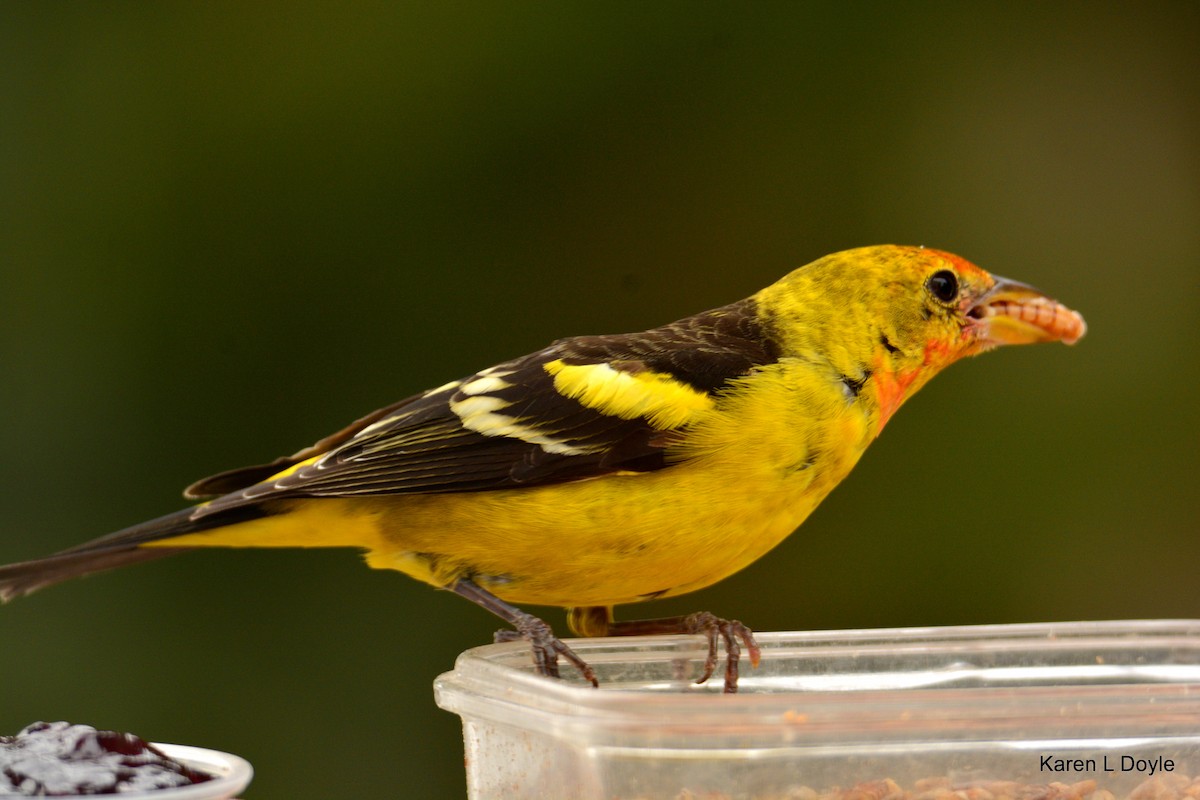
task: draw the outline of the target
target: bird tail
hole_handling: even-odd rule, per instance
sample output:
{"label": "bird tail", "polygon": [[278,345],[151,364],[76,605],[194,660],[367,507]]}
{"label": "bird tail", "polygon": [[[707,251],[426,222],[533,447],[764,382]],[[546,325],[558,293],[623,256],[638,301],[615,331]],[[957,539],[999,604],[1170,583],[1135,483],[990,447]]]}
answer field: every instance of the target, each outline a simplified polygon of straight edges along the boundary
{"label": "bird tail", "polygon": [[136,525],[39,559],[0,566],[0,604],[63,581],[123,566],[170,556],[196,548],[163,546],[140,547],[144,544],[266,516],[261,508],[250,506],[193,519],[194,508],[189,508]]}

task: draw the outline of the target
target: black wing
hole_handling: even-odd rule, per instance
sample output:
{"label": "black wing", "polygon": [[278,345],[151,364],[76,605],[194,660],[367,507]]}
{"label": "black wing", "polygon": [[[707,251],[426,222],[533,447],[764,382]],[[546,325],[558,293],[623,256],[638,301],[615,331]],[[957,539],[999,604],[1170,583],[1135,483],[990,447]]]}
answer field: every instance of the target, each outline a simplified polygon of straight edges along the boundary
{"label": "black wing", "polygon": [[754,301],[746,300],[642,333],[568,338],[546,348],[380,410],[295,455],[266,465],[227,472],[190,486],[191,495],[230,492],[195,510],[197,517],[274,498],[478,491],[568,481],[617,472],[642,472],[666,467],[665,450],[684,436],[690,420],[728,381],[776,358],[777,350],[756,313]]}

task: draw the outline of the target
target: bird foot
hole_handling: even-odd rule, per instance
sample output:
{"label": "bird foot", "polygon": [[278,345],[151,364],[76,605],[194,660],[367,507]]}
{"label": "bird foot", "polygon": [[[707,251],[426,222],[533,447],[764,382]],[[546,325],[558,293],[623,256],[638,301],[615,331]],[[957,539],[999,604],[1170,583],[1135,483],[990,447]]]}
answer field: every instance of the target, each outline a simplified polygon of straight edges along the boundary
{"label": "bird foot", "polygon": [[681,632],[702,635],[707,638],[708,650],[702,674],[695,682],[701,684],[707,682],[715,671],[720,641],[724,641],[726,652],[726,666],[724,678],[724,693],[737,693],[738,687],[741,647],[744,643],[752,667],[757,667],[761,658],[761,649],[754,638],[752,630],[739,621],[722,619],[708,612],[695,612],[680,619]]}
{"label": "bird foot", "polygon": [[676,634],[701,635],[706,638],[708,649],[702,674],[695,683],[702,684],[708,681],[715,672],[720,644],[724,642],[727,656],[723,690],[726,694],[738,692],[739,666],[743,645],[753,666],[758,666],[762,653],[750,628],[739,621],[722,619],[708,612],[698,612],[683,616],[647,620],[613,621],[609,607],[577,607],[569,610],[568,619],[573,631],[581,635],[596,636],[628,636]]}
{"label": "bird foot", "polygon": [[494,641],[498,643],[525,640],[530,644],[536,670],[539,674],[555,678],[560,678],[558,658],[562,657],[577,669],[585,680],[596,688],[600,685],[593,669],[568,646],[554,635],[548,623],[535,616],[522,612],[520,616],[512,620],[515,630],[502,630],[495,632]]}
{"label": "bird foot", "polygon": [[598,688],[598,682],[594,670],[570,648],[553,634],[552,630],[546,622],[503,601],[468,578],[461,578],[446,588],[489,610],[514,626],[515,631],[503,630],[495,633],[494,642],[509,642],[523,639],[530,643],[535,666],[538,673],[550,677],[559,678],[558,659],[560,655],[572,664],[592,686]]}

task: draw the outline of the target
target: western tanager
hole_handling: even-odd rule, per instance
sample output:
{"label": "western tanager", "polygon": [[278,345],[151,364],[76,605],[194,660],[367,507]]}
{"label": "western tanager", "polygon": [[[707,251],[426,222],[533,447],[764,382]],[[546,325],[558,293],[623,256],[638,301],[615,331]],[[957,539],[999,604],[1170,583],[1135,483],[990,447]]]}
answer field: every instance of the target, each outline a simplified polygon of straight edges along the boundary
{"label": "western tanager", "polygon": [[466,597],[502,617],[530,642],[538,670],[557,676],[557,659],[564,656],[595,684],[595,674],[542,621],[511,604],[566,606],[570,627],[580,636],[683,631],[706,634],[710,651],[702,681],[713,673],[719,641],[727,645],[726,691],[736,690],[739,641],[758,659],[750,629],[707,613],[640,622],[614,622],[612,606],[690,592],[710,585],[754,562],[790,534],[849,472],[900,405],[950,362],[1004,344],[1078,340],[1086,332],[1082,317],[1029,286],[998,278],[950,253],[917,247],[877,246],[839,252],[798,269],[749,298],[640,333],[573,337],[385,407],[291,456],[206,478],[187,488],[186,497],[205,502],[37,560],[0,567],[0,599],[7,600],[72,577],[203,547],[350,547],[362,549],[370,567],[396,570]]}

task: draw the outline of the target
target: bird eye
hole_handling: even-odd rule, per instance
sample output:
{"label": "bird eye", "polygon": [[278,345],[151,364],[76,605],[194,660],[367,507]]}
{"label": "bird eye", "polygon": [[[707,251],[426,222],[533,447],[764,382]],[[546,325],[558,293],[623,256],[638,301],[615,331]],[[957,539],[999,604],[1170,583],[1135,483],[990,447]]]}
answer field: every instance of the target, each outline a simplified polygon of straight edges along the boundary
{"label": "bird eye", "polygon": [[948,303],[955,299],[958,293],[958,282],[954,273],[948,270],[942,270],[933,274],[927,281],[926,286],[938,300]]}

